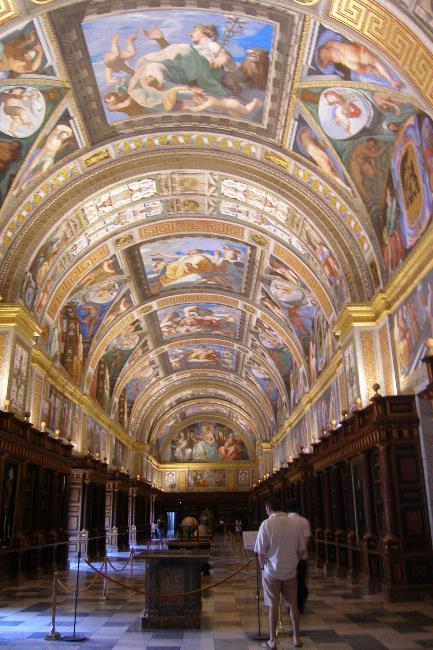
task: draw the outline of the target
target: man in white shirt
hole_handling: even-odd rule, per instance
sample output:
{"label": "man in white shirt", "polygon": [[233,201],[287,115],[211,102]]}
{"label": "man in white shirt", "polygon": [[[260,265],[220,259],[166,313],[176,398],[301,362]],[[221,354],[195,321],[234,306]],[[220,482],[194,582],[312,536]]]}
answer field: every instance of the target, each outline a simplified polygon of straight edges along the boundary
{"label": "man in white shirt", "polygon": [[291,521],[295,522],[302,534],[303,534],[306,548],[299,561],[297,569],[297,601],[299,612],[302,614],[304,610],[309,591],[306,584],[306,578],[308,566],[307,564],[309,543],[312,536],[310,522],[304,517],[299,514],[299,502],[295,499],[291,499],[288,504],[288,517]]}
{"label": "man in white shirt", "polygon": [[306,549],[304,535],[296,521],[291,520],[282,509],[279,500],[275,498],[268,498],[265,503],[265,509],[269,518],[261,523],[254,550],[257,554],[260,567],[263,571],[263,580],[264,602],[269,609],[269,616],[270,638],[263,647],[276,648],[276,631],[279,612],[280,594],[286,605],[289,609],[293,628],[293,647],[302,647],[299,635],[299,613],[297,603],[297,582],[296,575],[298,563]]}

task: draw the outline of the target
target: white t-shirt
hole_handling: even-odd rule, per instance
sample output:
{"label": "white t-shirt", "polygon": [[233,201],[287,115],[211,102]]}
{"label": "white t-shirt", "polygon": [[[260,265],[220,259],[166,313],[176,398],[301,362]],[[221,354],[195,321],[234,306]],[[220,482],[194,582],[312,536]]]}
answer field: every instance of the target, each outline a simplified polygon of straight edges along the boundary
{"label": "white t-shirt", "polygon": [[[304,517],[295,512],[290,512],[292,513],[288,513],[288,518],[296,523],[304,537],[306,547],[309,540],[312,536],[311,527],[309,521]],[[301,559],[308,559],[308,553],[306,549],[302,554]]]}
{"label": "white t-shirt", "polygon": [[277,512],[271,514],[269,518],[263,521],[259,529],[254,550],[258,554],[265,555],[264,573],[266,577],[275,578],[279,580],[288,580],[295,576],[299,559],[306,550],[304,536],[299,526],[283,512]]}

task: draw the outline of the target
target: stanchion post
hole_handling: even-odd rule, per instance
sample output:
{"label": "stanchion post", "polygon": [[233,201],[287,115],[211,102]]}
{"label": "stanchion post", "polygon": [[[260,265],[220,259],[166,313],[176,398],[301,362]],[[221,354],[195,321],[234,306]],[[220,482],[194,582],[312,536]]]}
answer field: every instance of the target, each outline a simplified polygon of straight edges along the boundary
{"label": "stanchion post", "polygon": [[[107,580],[104,576],[103,583],[103,590],[101,598],[102,600],[106,600],[108,599],[107,590]],[[105,558],[103,566],[104,570],[104,573],[107,574],[108,572],[108,563],[107,558]]]}
{"label": "stanchion post", "polygon": [[53,575],[53,584],[52,607],[52,619],[51,624],[50,633],[43,638],[48,641],[53,640],[57,640],[61,639],[61,634],[55,630],[56,607],[57,585],[57,576],[58,572],[56,570]]}
{"label": "stanchion post", "polygon": [[261,628],[260,605],[260,572],[259,565],[258,556],[259,555],[255,554],[256,560],[256,592],[257,608],[258,630],[258,634],[256,635],[254,634],[249,637],[252,639],[258,641],[263,641],[267,639],[267,634],[266,636],[262,635]]}
{"label": "stanchion post", "polygon": [[79,575],[80,569],[81,551],[79,551],[77,557],[78,561],[77,562],[77,570],[75,594],[74,617],[73,631],[73,635],[67,635],[62,637],[62,640],[70,642],[79,642],[87,640],[87,637],[82,635],[76,635],[76,628],[77,610],[79,590]]}
{"label": "stanchion post", "polygon": [[134,549],[132,547],[131,552],[131,568],[130,573],[131,579],[133,576],[133,567],[135,555],[134,553]]}

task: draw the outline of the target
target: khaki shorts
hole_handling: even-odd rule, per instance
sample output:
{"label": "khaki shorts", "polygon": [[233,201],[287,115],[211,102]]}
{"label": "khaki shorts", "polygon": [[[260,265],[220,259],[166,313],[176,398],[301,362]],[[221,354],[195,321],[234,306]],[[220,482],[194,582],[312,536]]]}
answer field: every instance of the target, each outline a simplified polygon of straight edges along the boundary
{"label": "khaki shorts", "polygon": [[296,576],[287,580],[279,580],[275,578],[267,577],[263,573],[263,581],[264,603],[266,607],[270,607],[272,605],[279,605],[281,595],[284,601],[286,607],[296,606],[297,602],[297,580]]}

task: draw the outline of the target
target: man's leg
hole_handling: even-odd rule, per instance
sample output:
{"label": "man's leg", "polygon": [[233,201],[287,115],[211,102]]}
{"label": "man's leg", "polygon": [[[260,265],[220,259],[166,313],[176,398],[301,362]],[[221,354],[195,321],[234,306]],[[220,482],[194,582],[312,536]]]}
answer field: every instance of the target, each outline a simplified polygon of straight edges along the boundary
{"label": "man's leg", "polygon": [[301,647],[302,643],[300,639],[299,630],[299,612],[297,604],[297,578],[295,577],[283,583],[283,595],[285,599],[286,606],[290,607],[290,614],[293,631],[293,645],[296,647]]}
{"label": "man's leg", "polygon": [[270,637],[269,641],[271,646],[276,646],[276,632],[279,613],[279,599],[277,600],[273,600],[269,607],[269,623]]}
{"label": "man's leg", "polygon": [[306,579],[308,566],[306,559],[301,559],[298,564],[297,571],[297,601],[299,612],[302,614],[304,611],[305,606],[309,592],[309,591],[306,585]]}
{"label": "man's leg", "polygon": [[264,603],[267,608],[268,606],[269,628],[269,640],[267,643],[267,647],[272,648],[276,648],[276,631],[279,614],[279,607],[281,588],[281,581],[263,576],[263,583]]}

